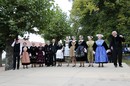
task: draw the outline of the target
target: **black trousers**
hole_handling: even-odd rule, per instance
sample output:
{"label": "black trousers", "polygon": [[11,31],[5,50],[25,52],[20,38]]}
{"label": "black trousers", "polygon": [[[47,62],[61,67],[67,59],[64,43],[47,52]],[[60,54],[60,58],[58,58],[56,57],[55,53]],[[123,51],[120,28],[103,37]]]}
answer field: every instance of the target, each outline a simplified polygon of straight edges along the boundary
{"label": "black trousers", "polygon": [[18,52],[14,52],[13,57],[13,68],[15,71],[16,67],[16,62],[17,64],[17,69],[19,69],[20,63],[20,53]]}
{"label": "black trousers", "polygon": [[113,51],[113,56],[112,54],[113,57],[114,65],[117,66],[117,60],[119,64],[119,66],[122,66],[122,49],[116,49],[114,50]]}

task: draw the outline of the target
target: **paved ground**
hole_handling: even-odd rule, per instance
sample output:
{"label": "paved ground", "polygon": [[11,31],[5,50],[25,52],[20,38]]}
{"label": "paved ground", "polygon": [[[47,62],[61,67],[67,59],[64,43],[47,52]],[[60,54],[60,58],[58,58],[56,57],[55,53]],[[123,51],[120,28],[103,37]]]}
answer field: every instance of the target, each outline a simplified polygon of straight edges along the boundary
{"label": "paved ground", "polygon": [[[121,68],[117,67],[116,69],[113,65],[114,64],[109,64],[111,63],[107,64],[106,64],[104,68],[98,68],[98,65],[96,64],[95,63],[95,67],[91,68],[93,67],[88,68],[87,66],[83,68],[79,68],[78,66],[74,68],[70,67],[66,67],[66,65],[65,65],[62,67],[44,67],[38,68],[40,67],[34,68],[24,69],[16,70],[4,71],[1,67],[0,70],[0,86],[130,86],[130,67],[124,63],[123,66],[125,67]],[[86,65],[88,65],[87,63]]]}

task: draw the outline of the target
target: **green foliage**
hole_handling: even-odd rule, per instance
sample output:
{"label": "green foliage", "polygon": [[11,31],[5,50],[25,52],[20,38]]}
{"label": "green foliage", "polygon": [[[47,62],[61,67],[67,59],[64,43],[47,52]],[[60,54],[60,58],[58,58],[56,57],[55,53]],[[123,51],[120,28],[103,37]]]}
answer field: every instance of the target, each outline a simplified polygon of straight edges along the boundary
{"label": "green foliage", "polygon": [[31,28],[36,27],[40,30],[45,28],[47,26],[48,22],[48,14],[50,11],[50,9],[53,5],[53,0],[0,0],[0,33],[4,38],[5,36],[6,40],[13,38],[14,38],[18,35],[24,34],[25,31],[26,33],[26,31],[34,33],[35,31]]}
{"label": "green foliage", "polygon": [[99,33],[101,33],[106,36],[104,37],[108,40],[111,33],[111,31],[115,30],[119,32],[119,34],[120,34],[124,35],[127,41],[130,41],[130,37],[128,37],[128,34],[130,34],[130,2],[129,0],[74,0],[73,5],[71,12],[71,18],[74,24],[74,26],[76,26],[78,22],[78,26],[73,28],[76,28],[76,30],[80,27],[82,27],[82,31],[81,29],[78,35],[81,34],[85,36],[89,35],[93,35],[94,36]]}
{"label": "green foliage", "polygon": [[71,31],[70,24],[67,18],[67,15],[64,13],[62,11],[57,5],[55,8],[54,6],[52,13],[51,12],[50,22],[48,23],[48,27],[44,30],[43,30],[42,34],[43,32],[43,37],[47,40],[57,39],[56,40],[56,41],[60,41],[58,40],[65,38],[65,36],[70,35]]}
{"label": "green foliage", "polygon": [[5,48],[5,44],[8,42],[10,42],[19,35],[23,36],[22,35],[27,31],[27,32],[36,33],[36,31],[34,31],[33,27],[37,27],[39,30],[39,32],[47,27],[48,23],[50,18],[48,14],[51,12],[51,8],[54,4],[54,1],[52,0],[0,0],[0,37],[1,35],[0,42],[0,50],[3,50]]}
{"label": "green foliage", "polygon": [[9,58],[6,58],[6,63],[5,70],[8,70],[12,68],[11,66],[12,64],[12,47],[10,46],[14,38],[18,37],[18,35],[22,35],[26,32],[36,33],[36,31],[32,28],[37,27],[39,30],[39,32],[46,28],[49,22],[50,18],[51,17],[47,14],[50,14],[52,8],[54,4],[54,1],[52,0],[0,0],[0,37],[1,35],[0,42],[0,51],[4,49],[4,47],[7,54],[5,55]]}

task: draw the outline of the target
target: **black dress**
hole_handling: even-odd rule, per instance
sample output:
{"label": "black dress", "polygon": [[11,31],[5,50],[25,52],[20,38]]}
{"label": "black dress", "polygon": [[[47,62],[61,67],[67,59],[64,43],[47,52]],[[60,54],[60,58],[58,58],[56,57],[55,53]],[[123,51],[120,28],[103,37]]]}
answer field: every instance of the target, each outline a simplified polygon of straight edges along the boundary
{"label": "black dress", "polygon": [[45,56],[44,47],[40,47],[40,45],[37,49],[37,63],[39,64],[43,64],[45,61]]}
{"label": "black dress", "polygon": [[87,45],[85,41],[78,41],[78,44],[76,48],[76,60],[79,61],[86,61],[87,60],[87,56],[85,52],[84,53],[84,49],[87,49]]}
{"label": "black dress", "polygon": [[53,59],[51,55],[51,46],[49,45],[45,45],[45,65],[48,66],[53,65]]}
{"label": "black dress", "polygon": [[31,55],[30,57],[31,63],[32,64],[36,63],[36,57],[37,47],[35,46],[31,46],[29,51]]}

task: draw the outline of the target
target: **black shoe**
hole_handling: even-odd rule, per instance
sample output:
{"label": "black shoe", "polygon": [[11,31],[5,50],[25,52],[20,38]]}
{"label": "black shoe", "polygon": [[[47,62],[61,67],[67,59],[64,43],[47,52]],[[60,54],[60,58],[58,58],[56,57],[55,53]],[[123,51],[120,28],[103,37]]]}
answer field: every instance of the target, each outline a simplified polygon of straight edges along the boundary
{"label": "black shoe", "polygon": [[113,65],[116,67],[117,69],[117,65]]}
{"label": "black shoe", "polygon": [[60,65],[57,65],[57,67],[60,67]]}
{"label": "black shoe", "polygon": [[88,65],[89,68],[91,65]]}
{"label": "black shoe", "polygon": [[123,67],[121,64],[119,67]]}
{"label": "black shoe", "polygon": [[69,65],[66,66],[69,67]]}
{"label": "black shoe", "polygon": [[82,67],[82,65],[78,66],[81,67]]}
{"label": "black shoe", "polygon": [[74,67],[76,67],[76,65],[71,66]]}

